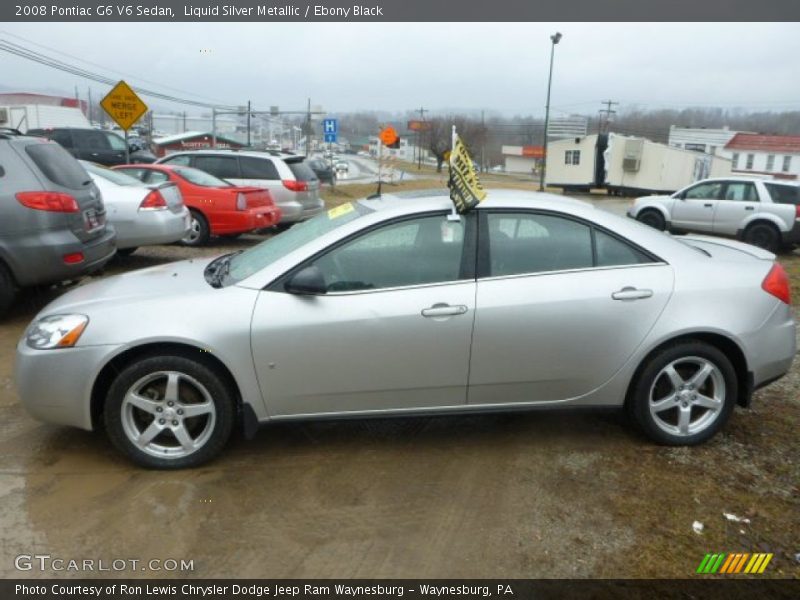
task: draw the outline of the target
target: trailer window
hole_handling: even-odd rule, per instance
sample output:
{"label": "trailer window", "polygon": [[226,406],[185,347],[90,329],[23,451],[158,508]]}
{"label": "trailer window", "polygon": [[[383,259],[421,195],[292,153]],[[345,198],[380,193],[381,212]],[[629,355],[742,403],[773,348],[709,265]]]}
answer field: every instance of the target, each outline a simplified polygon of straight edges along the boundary
{"label": "trailer window", "polygon": [[570,150],[565,152],[565,165],[580,165],[580,150]]}

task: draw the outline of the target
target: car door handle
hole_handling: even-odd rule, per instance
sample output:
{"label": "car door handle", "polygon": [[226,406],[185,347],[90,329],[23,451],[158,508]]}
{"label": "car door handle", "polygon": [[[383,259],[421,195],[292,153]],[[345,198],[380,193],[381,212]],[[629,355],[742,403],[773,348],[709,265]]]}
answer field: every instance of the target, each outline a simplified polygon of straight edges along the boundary
{"label": "car door handle", "polygon": [[611,294],[612,299],[625,301],[626,300],[630,300],[645,299],[653,296],[653,291],[648,289],[637,289],[633,287],[624,287],[620,290]]}
{"label": "car door handle", "polygon": [[709,208],[713,207],[713,203],[707,203],[703,205],[705,206],[703,207],[707,207]]}
{"label": "car door handle", "polygon": [[753,211],[754,209],[755,208],[751,206],[747,206],[746,205],[745,210],[749,211]]}
{"label": "car door handle", "polygon": [[468,311],[467,306],[463,305],[454,305],[452,306],[445,303],[436,303],[430,307],[422,310],[421,312],[422,316],[430,318],[433,317],[454,316],[464,314]]}

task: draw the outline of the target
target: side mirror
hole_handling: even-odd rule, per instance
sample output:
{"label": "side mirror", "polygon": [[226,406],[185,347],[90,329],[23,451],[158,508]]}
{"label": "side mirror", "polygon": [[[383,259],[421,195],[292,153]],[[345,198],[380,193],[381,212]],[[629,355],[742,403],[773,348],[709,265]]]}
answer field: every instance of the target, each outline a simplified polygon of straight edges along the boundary
{"label": "side mirror", "polygon": [[285,291],[292,294],[305,295],[319,295],[327,293],[327,286],[323,275],[320,269],[316,266],[312,265],[301,270],[296,273],[285,283],[284,287]]}

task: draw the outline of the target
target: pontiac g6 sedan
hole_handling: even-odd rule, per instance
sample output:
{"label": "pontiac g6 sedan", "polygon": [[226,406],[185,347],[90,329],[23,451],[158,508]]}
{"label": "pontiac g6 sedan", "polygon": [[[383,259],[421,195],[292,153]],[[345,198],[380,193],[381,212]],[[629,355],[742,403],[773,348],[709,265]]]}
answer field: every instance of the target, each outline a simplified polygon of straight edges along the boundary
{"label": "pontiac g6 sedan", "polygon": [[250,436],[261,423],[293,419],[457,413],[571,406],[625,406],[644,433],[660,444],[693,445],[709,439],[725,424],[736,404],[748,405],[753,391],[787,373],[797,344],[787,277],[770,252],[737,242],[698,237],[676,238],[577,201],[541,194],[493,191],[477,209],[458,217],[447,196],[386,197],[341,205],[241,253],[164,265],[113,277],[74,289],[43,309],[18,344],[17,383],[21,400],[31,413],[42,420],[91,430],[103,424],[114,446],[142,466],[164,468],[190,467],[218,455],[238,422]]}

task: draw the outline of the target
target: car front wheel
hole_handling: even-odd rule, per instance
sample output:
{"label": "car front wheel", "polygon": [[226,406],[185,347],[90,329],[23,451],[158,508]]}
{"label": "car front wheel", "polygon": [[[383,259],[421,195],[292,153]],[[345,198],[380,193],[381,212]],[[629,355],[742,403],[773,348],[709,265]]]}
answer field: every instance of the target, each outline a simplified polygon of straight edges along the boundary
{"label": "car front wheel", "polygon": [[651,209],[642,211],[638,216],[637,220],[642,223],[660,231],[664,231],[666,228],[666,223],[662,214],[656,210]]}
{"label": "car front wheel", "polygon": [[233,428],[235,409],[234,398],[220,376],[205,364],[182,356],[152,356],[133,363],[122,370],[110,387],[105,404],[104,420],[109,437],[114,445],[137,464],[148,468],[173,469],[199,466],[217,456],[229,439]]}
{"label": "car front wheel", "polygon": [[688,341],[666,347],[655,354],[644,368],[634,384],[628,407],[638,425],[654,441],[667,445],[695,445],[707,441],[725,424],[733,410],[737,394],[737,382],[734,369],[729,359],[717,348],[700,341]]}

